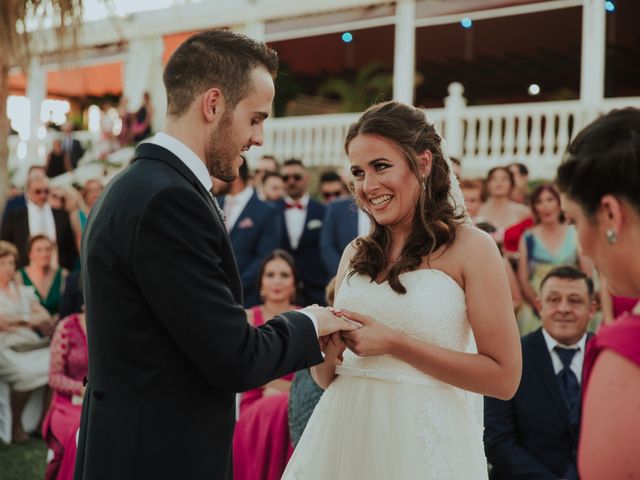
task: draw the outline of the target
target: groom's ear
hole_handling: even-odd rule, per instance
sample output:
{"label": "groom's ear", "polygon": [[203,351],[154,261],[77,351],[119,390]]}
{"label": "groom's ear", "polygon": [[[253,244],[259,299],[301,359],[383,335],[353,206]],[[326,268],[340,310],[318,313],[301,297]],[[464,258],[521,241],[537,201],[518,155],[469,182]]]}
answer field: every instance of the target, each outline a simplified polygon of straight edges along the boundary
{"label": "groom's ear", "polygon": [[421,176],[428,177],[431,173],[433,157],[430,150],[426,150],[418,156],[418,165],[420,172]]}
{"label": "groom's ear", "polygon": [[224,105],[224,98],[220,88],[211,88],[204,92],[201,98],[201,108],[203,117],[207,123],[217,122],[222,116]]}

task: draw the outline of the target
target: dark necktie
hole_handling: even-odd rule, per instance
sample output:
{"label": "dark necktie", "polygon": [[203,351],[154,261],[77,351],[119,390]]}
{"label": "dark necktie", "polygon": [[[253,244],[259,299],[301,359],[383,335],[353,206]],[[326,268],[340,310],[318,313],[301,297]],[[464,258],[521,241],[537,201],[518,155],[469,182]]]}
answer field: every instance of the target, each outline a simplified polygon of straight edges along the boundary
{"label": "dark necktie", "polygon": [[570,367],[574,355],[578,352],[578,348],[562,348],[558,346],[553,348],[558,355],[562,362],[563,366],[562,370],[558,373],[557,377],[564,397],[567,403],[569,410],[572,411],[578,405],[580,398],[580,386],[577,377]]}

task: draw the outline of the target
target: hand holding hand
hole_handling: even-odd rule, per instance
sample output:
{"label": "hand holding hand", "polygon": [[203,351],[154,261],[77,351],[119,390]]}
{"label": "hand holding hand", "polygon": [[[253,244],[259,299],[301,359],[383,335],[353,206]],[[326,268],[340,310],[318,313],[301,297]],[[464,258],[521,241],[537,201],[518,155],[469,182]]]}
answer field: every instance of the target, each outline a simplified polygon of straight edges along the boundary
{"label": "hand holding hand", "polygon": [[347,347],[359,356],[372,356],[388,354],[392,353],[401,334],[397,331],[380,322],[376,321],[371,317],[350,311],[342,310],[335,314],[364,325],[360,329],[342,333],[342,337]]}
{"label": "hand holding hand", "polygon": [[358,324],[350,321],[347,319],[336,317],[331,309],[324,307],[320,307],[316,305],[304,308],[302,311],[313,315],[317,319],[318,333],[319,337],[324,337],[338,331],[351,331],[361,327]]}

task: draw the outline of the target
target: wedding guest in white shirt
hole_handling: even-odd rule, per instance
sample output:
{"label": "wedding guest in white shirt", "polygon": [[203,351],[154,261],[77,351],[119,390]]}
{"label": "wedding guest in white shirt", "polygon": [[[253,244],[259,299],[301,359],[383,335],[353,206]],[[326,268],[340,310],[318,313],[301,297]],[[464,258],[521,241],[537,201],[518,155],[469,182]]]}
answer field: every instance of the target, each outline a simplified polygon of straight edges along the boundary
{"label": "wedding guest in white shirt", "polygon": [[24,267],[28,263],[27,246],[29,238],[39,234],[45,235],[55,243],[56,247],[54,261],[61,266],[71,271],[74,267],[77,256],[77,250],[69,216],[66,211],[52,208],[48,201],[49,189],[49,179],[39,171],[34,171],[27,177],[26,190],[26,206],[17,208],[8,213],[2,225],[0,233],[0,238],[14,244],[18,249],[18,268]]}
{"label": "wedding guest in white shirt", "polygon": [[219,194],[218,201],[225,215],[225,225],[229,234],[243,284],[244,306],[248,308],[261,303],[258,288],[256,283],[261,263],[266,256],[278,247],[282,233],[282,220],[275,207],[259,199],[256,191],[249,181],[249,170],[245,160],[239,170],[239,174],[235,181],[223,184],[217,192]]}
{"label": "wedding guest in white shirt", "polygon": [[579,433],[582,370],[586,346],[592,335],[587,333],[587,326],[597,308],[593,298],[593,283],[584,273],[572,266],[561,266],[554,269],[543,279],[537,305],[541,316],[542,328],[522,338],[523,371],[520,385],[514,397],[506,402],[485,396],[485,447],[488,460],[493,466],[491,479],[578,479],[576,457]]}
{"label": "wedding guest in white shirt", "polygon": [[276,202],[276,207],[280,210],[284,225],[284,230],[280,247],[293,255],[303,284],[301,295],[306,304],[325,304],[325,298],[324,291],[329,279],[329,275],[322,260],[320,249],[320,238],[326,206],[310,198],[308,191],[309,175],[300,159],[291,159],[284,162],[281,172],[287,194],[282,200]]}

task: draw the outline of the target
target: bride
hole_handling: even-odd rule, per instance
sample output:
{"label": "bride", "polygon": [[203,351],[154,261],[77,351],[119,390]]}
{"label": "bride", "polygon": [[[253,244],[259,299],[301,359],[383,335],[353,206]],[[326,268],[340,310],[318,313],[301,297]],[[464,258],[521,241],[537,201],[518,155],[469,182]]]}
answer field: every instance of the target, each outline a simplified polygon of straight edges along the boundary
{"label": "bride", "polygon": [[469,224],[465,217],[460,190],[441,151],[440,138],[419,109],[400,103],[388,102],[370,107],[349,130],[345,142],[359,206],[372,218],[373,229],[368,236],[357,238],[344,252],[336,280],[335,312],[364,326],[352,332],[332,335],[324,344],[325,362],[311,370],[315,381],[326,390],[314,412],[282,479],[487,479],[487,469],[482,440],[482,394],[508,400],[518,388],[521,370],[520,344],[507,279],[499,253],[492,238]]}

